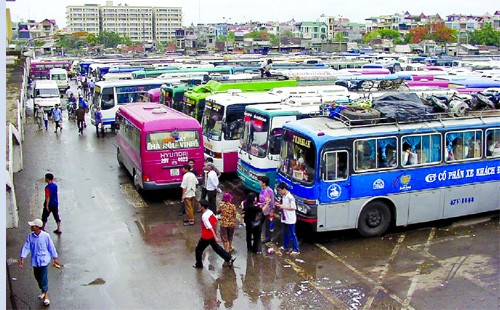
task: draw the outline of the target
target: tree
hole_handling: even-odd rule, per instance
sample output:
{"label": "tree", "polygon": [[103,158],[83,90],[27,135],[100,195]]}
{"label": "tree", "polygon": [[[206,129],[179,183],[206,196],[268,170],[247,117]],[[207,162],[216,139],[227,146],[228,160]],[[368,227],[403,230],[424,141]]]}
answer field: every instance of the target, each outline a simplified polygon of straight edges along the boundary
{"label": "tree", "polygon": [[400,43],[405,42],[401,39],[401,35],[399,31],[390,29],[380,29],[369,32],[363,37],[363,42],[368,43],[369,43],[375,39],[386,39],[393,40],[393,42],[397,44],[402,44]]}
{"label": "tree", "polygon": [[97,37],[97,42],[100,44],[104,45],[104,48],[116,48],[118,44],[122,43],[122,39],[118,33],[113,31],[101,31]]}
{"label": "tree", "polygon": [[334,37],[333,40],[333,42],[347,42],[348,40],[349,39],[345,38],[343,32],[337,32]]}
{"label": "tree", "polygon": [[496,31],[492,26],[491,23],[486,23],[482,29],[473,31],[468,33],[469,37],[469,43],[474,44],[494,46],[500,46],[500,31]]}
{"label": "tree", "polygon": [[421,42],[423,40],[433,40],[436,42],[444,43],[449,42],[456,42],[458,33],[457,30],[446,27],[444,23],[435,23],[417,27],[410,30],[407,37],[408,42],[417,43]]}
{"label": "tree", "polygon": [[256,41],[268,41],[269,39],[269,33],[265,30],[261,30],[263,31],[253,31],[245,35],[245,38],[251,38]]}

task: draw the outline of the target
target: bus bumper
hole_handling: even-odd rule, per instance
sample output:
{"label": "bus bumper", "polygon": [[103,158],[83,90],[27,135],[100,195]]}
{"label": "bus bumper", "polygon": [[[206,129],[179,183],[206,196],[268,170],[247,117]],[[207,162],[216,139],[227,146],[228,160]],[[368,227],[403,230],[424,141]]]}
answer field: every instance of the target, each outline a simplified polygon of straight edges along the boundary
{"label": "bus bumper", "polygon": [[250,190],[258,193],[262,190],[258,181],[252,178],[238,169],[237,172],[237,174],[240,179],[245,187]]}
{"label": "bus bumper", "polygon": [[152,190],[158,190],[167,189],[180,188],[181,183],[179,182],[170,183],[166,184],[158,184],[155,182],[143,182],[143,190],[147,191]]}

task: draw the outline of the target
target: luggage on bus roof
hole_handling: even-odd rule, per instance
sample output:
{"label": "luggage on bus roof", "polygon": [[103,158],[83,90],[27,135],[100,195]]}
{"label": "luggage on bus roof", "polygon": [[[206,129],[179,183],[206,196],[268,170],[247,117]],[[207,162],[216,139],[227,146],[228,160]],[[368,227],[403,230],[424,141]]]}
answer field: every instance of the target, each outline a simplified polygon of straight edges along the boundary
{"label": "luggage on bus roof", "polygon": [[434,119],[436,115],[432,115],[433,109],[432,107],[423,104],[423,103],[416,93],[393,93],[395,94],[390,94],[379,97],[373,100],[373,107],[381,112],[381,118],[390,121],[414,121],[424,119]]}

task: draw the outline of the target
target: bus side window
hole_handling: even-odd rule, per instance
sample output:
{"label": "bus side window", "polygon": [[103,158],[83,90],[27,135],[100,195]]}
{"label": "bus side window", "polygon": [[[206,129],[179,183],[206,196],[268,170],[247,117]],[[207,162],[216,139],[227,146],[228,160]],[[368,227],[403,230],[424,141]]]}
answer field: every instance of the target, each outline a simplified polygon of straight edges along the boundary
{"label": "bus side window", "polygon": [[345,151],[338,152],[330,152],[325,154],[324,159],[324,165],[325,169],[323,177],[323,180],[328,181],[344,180],[347,179],[348,169],[348,153]]}
{"label": "bus side window", "polygon": [[361,140],[355,142],[355,170],[359,171],[372,169],[375,168],[375,140]]}
{"label": "bus side window", "polygon": [[377,139],[378,166],[378,168],[386,168],[395,167],[397,164],[397,138],[386,138],[384,139]]}
{"label": "bus side window", "polygon": [[447,149],[447,161],[451,161],[467,159],[474,158],[481,158],[481,145],[482,135],[481,131],[477,131],[454,132],[450,132],[446,134]]}
{"label": "bus side window", "polygon": [[487,130],[486,133],[486,156],[489,157],[500,157],[500,129],[493,129],[491,130]]}

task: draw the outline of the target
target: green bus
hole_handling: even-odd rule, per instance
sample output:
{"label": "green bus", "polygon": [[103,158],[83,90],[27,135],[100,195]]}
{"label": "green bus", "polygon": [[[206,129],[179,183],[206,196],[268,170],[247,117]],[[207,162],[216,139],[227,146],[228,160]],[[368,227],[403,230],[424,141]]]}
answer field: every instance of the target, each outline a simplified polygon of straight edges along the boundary
{"label": "green bus", "polygon": [[205,67],[197,68],[175,69],[171,69],[147,70],[133,71],[132,74],[133,79],[155,78],[163,74],[172,74],[172,75],[180,73],[191,73],[202,72],[209,75],[216,75],[233,74],[234,72],[233,67],[223,66],[218,67]]}
{"label": "green bus", "polygon": [[175,84],[167,85],[163,85],[160,89],[160,103],[172,108],[178,111],[182,111],[182,104],[184,92],[193,88],[201,83],[196,84],[190,83],[177,83]]}
{"label": "green bus", "polygon": [[297,87],[297,80],[261,80],[240,82],[236,80],[234,83],[222,83],[212,80],[211,80],[206,84],[197,86],[185,92],[183,98],[181,105],[182,105],[182,112],[195,118],[199,121],[201,121],[205,105],[205,98],[212,94],[226,92],[231,89],[237,89],[243,92],[259,91],[263,92],[279,87]]}

